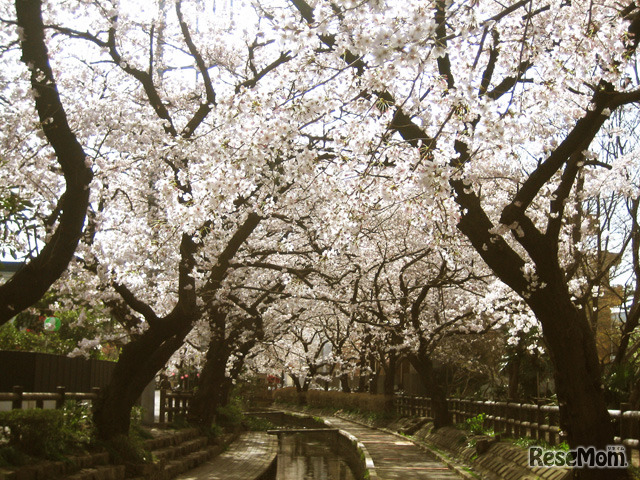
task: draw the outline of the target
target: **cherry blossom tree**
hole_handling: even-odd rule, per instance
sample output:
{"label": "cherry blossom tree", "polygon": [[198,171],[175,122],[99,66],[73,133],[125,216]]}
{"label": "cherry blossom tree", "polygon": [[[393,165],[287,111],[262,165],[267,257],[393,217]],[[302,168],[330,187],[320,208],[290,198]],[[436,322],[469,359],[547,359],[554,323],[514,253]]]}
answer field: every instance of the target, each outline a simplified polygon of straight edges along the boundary
{"label": "cherry blossom tree", "polygon": [[[265,81],[293,57],[250,27],[239,42],[213,20],[198,30],[193,19],[201,13],[195,4],[176,2],[170,11],[87,2],[81,11],[47,5],[44,15],[48,42],[61,72],[65,73],[65,90],[75,101],[80,138],[90,146],[95,159],[95,186],[86,240],[77,253],[77,265],[68,280],[83,283],[88,296],[105,303],[128,332],[128,342],[123,347],[112,379],[96,404],[94,418],[100,438],[109,439],[128,432],[130,410],[142,390],[181,345],[197,321],[209,315],[227,291],[219,292],[233,259],[261,223],[270,217],[277,202],[285,209],[299,203],[293,185],[316,173],[309,165],[317,157],[299,141],[307,137],[301,130],[323,116],[327,106],[310,97],[298,98],[289,87],[298,80],[284,77],[275,82]],[[264,235],[264,248],[274,249],[278,240]],[[291,122],[290,108],[300,112],[299,123]],[[220,38],[218,46],[212,48],[204,39]],[[264,91],[256,86],[266,82]]]}
{"label": "cherry blossom tree", "polygon": [[198,388],[191,402],[189,412],[189,420],[205,430],[211,426],[217,413],[218,408],[228,404],[233,386],[243,372],[246,360],[255,354],[252,350],[269,339],[265,337],[265,323],[264,316],[275,296],[279,295],[283,289],[281,281],[277,279],[270,285],[250,290],[254,295],[246,295],[250,282],[244,274],[234,280],[240,282],[241,292],[234,292],[234,287],[226,297],[227,301],[208,305],[206,317],[209,321],[200,329],[196,328],[192,331],[194,339],[186,338],[191,345],[205,344],[199,348],[206,351],[198,382]]}
{"label": "cherry blossom tree", "polygon": [[[312,6],[300,0],[290,0],[303,21],[297,28],[315,34],[318,42],[343,59],[360,81],[360,99],[369,100],[368,108],[382,111],[378,118],[388,129],[359,136],[366,146],[363,157],[377,160],[369,163],[372,173],[393,175],[404,188],[445,177],[459,207],[459,227],[494,273],[524,299],[540,322],[553,364],[563,426],[571,446],[590,445],[603,449],[613,441],[613,431],[602,393],[601,374],[593,335],[583,309],[573,301],[566,275],[567,255],[571,242],[566,221],[572,214],[572,200],[580,174],[599,175],[603,169],[591,144],[616,109],[638,101],[640,94],[628,76],[637,44],[638,21],[636,4],[578,2],[538,4],[525,0],[505,6],[489,2],[455,3],[440,1],[396,5],[386,2],[334,6],[320,1]],[[613,478],[625,472],[584,470],[579,473],[583,478]],[[401,137],[405,150],[401,153],[396,143]]]}
{"label": "cherry blossom tree", "polygon": [[[610,115],[640,99],[633,73],[638,27],[636,5],[609,1],[535,2],[524,0],[511,3],[430,1],[385,2],[261,1],[254,6],[261,19],[231,34],[186,0],[160,12],[154,6],[132,10],[123,5],[87,1],[82,12],[48,5],[45,16],[48,44],[78,123],[77,136],[94,152],[94,190],[87,243],[77,253],[87,272],[81,280],[99,290],[131,333],[130,347],[123,350],[121,384],[106,397],[116,404],[115,391],[128,391],[118,406],[98,409],[105,423],[109,413],[122,433],[125,412],[139,389],[180,345],[209,304],[225,300],[224,279],[241,264],[262,270],[253,252],[283,255],[258,261],[287,267],[289,278],[294,272],[293,260],[305,248],[321,263],[303,266],[327,273],[330,266],[349,262],[374,229],[363,220],[381,209],[392,211],[424,234],[423,244],[408,251],[426,250],[443,220],[445,233],[455,224],[476,252],[465,250],[452,271],[471,271],[479,255],[494,274],[526,303],[541,325],[547,350],[552,358],[563,426],[572,446],[591,445],[604,449],[614,436],[605,404],[593,331],[576,291],[584,283],[575,260],[586,252],[576,239],[588,237],[589,217],[581,214],[585,187],[602,181],[611,172],[625,172],[635,152],[604,161],[597,156],[596,136],[611,131]],[[304,296],[350,302],[354,290],[332,291],[326,279],[312,282]],[[403,280],[416,294],[429,283],[432,273]],[[283,217],[307,234],[281,235]],[[581,471],[585,478],[613,478],[621,472]],[[302,322],[300,336],[313,336],[313,323]],[[369,248],[367,265],[373,265],[378,252]],[[246,247],[250,239],[260,239],[261,245]],[[398,270],[387,278],[400,279]]]}
{"label": "cherry blossom tree", "polygon": [[[29,73],[28,79],[14,67],[9,70],[2,77],[2,103],[12,112],[4,116],[3,180],[0,190],[7,195],[3,204],[5,238],[11,234],[11,250],[25,254],[28,262],[0,287],[0,325],[4,324],[18,313],[37,302],[63,273],[71,259],[82,235],[89,202],[89,187],[92,180],[91,160],[77,137],[62,100],[45,41],[39,1],[17,3],[15,20],[2,22],[19,26],[19,39],[11,38],[2,32],[2,50],[4,58],[11,57],[17,43],[20,47],[21,58]],[[33,239],[15,220],[18,213],[36,217],[29,220],[35,230]],[[29,111],[26,124],[16,124],[15,115],[19,112],[23,115],[28,104],[35,105],[37,116]],[[40,189],[46,189],[51,196],[41,195]]]}

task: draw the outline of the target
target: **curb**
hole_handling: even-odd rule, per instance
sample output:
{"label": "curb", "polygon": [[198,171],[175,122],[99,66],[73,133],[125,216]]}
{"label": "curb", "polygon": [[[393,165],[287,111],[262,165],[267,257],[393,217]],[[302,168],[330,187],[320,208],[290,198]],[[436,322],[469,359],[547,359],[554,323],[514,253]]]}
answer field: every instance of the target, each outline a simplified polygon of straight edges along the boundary
{"label": "curb", "polygon": [[[363,454],[364,458],[365,466],[365,472],[369,473],[368,480],[378,480],[377,474],[373,460],[365,446],[359,439],[350,433],[342,429],[338,429],[340,434],[344,436],[350,440],[355,443],[359,451]],[[327,425],[331,425],[331,420],[323,419],[324,423]]]}

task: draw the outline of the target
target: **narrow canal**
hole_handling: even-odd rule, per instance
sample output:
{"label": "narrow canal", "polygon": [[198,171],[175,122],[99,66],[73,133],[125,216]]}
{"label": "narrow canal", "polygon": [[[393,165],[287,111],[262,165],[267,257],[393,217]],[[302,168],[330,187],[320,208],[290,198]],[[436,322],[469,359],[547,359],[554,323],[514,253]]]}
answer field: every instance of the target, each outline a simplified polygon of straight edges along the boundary
{"label": "narrow canal", "polygon": [[344,458],[340,455],[335,438],[336,433],[327,433],[315,432],[313,433],[288,433],[279,435],[279,447],[277,459],[277,467],[276,480],[357,480]]}

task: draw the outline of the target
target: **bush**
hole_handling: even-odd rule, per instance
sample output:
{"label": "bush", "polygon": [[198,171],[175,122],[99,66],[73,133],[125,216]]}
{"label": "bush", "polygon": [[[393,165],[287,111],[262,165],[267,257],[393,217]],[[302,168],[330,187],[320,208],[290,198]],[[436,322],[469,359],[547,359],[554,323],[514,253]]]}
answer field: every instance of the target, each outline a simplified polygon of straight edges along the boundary
{"label": "bush", "polygon": [[250,431],[266,431],[272,429],[276,429],[277,425],[264,418],[252,416],[248,415],[250,416],[246,416],[243,422],[244,426]]}
{"label": "bush", "polygon": [[286,387],[288,388],[283,388],[273,391],[273,398],[276,403],[295,404],[299,404],[299,395],[295,387]]}
{"label": "bush", "polygon": [[119,435],[104,443],[104,446],[110,455],[112,462],[119,464],[128,463],[132,463],[136,464],[153,462],[151,453],[144,448],[142,439],[134,435]]}
{"label": "bush", "polygon": [[69,429],[65,428],[64,413],[59,410],[49,410],[36,409],[32,410],[13,410],[5,412],[0,412],[0,425],[2,429],[2,438],[8,446],[32,456],[53,459],[57,459],[66,451],[70,441]]}
{"label": "bush", "polygon": [[22,465],[27,464],[30,458],[25,454],[17,449],[13,447],[5,445],[4,446],[0,445],[0,467],[6,467]]}
{"label": "bush", "polygon": [[486,417],[486,413],[481,413],[476,416],[465,420],[465,425],[467,429],[471,431],[471,433],[476,434],[484,434],[485,432],[484,425],[484,421]]}
{"label": "bush", "polygon": [[237,397],[233,397],[227,404],[217,408],[215,423],[223,428],[232,429],[240,425],[244,418],[242,411],[242,405],[240,399]]}
{"label": "bush", "polygon": [[333,391],[311,390],[307,393],[307,401],[310,406],[321,408],[341,409],[347,411],[366,413],[384,414],[390,412],[390,403],[389,398],[383,395],[375,395],[367,393],[348,393]]}
{"label": "bush", "polygon": [[[309,390],[306,394],[306,402],[310,407],[319,408],[323,408],[364,413],[387,414],[392,411],[389,397],[382,395],[375,395],[367,393],[348,393],[335,391],[313,390]],[[274,400],[281,403],[296,404],[299,398],[295,388],[282,388],[274,391]]]}
{"label": "bush", "polygon": [[72,400],[67,400],[64,405],[62,411],[64,416],[65,430],[68,446],[73,449],[77,447],[86,446],[92,442],[94,432],[94,428],[91,409],[89,403],[83,403]]}

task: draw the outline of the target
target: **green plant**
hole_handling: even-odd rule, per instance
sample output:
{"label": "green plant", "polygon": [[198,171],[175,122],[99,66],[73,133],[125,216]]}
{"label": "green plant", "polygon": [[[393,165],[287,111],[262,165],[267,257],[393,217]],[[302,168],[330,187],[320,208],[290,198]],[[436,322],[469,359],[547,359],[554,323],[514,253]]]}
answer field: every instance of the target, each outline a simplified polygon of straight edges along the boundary
{"label": "green plant", "polygon": [[94,428],[91,409],[87,403],[78,402],[71,400],[65,402],[62,410],[64,418],[64,427],[68,445],[72,449],[81,448],[90,444],[93,440]]}
{"label": "green plant", "polygon": [[514,444],[523,448],[528,448],[532,446],[540,446],[547,450],[565,451],[569,451],[570,447],[565,441],[557,445],[551,445],[546,441],[542,439],[536,439],[529,437],[520,437],[520,438],[509,440]]}
{"label": "green plant", "polygon": [[29,457],[25,454],[16,448],[8,445],[2,445],[0,448],[0,467],[4,467],[24,465],[29,462]]}
{"label": "green plant", "polygon": [[264,418],[249,415],[244,417],[243,423],[248,430],[253,431],[264,431],[277,428],[275,424]]}
{"label": "green plant", "polygon": [[223,434],[223,430],[222,429],[219,425],[213,424],[212,424],[210,428],[205,432],[205,435],[211,440],[215,439],[219,437]]}
{"label": "green plant", "polygon": [[484,422],[486,417],[486,413],[481,413],[473,417],[465,420],[465,425],[467,429],[471,431],[471,433],[476,434],[482,434],[486,432],[484,426]]}
{"label": "green plant", "polygon": [[224,428],[232,428],[241,424],[244,418],[242,411],[242,407],[240,399],[236,397],[234,397],[225,405],[218,407],[216,418],[216,424]]}
{"label": "green plant", "polygon": [[2,431],[7,445],[28,455],[45,458],[59,459],[66,450],[70,440],[68,431],[65,427],[64,413],[59,410],[50,410],[34,409],[32,410],[13,410],[5,412],[0,412],[0,427],[4,427]]}
{"label": "green plant", "polygon": [[133,435],[119,435],[102,444],[109,453],[111,458],[114,463],[151,463],[153,459],[151,453],[144,448],[141,437]]}
{"label": "green plant", "polygon": [[[142,421],[145,411],[143,407],[139,406],[134,406],[131,411],[130,430],[130,434],[138,437],[141,439],[146,439],[151,438],[151,434],[142,426]],[[175,420],[174,423],[175,426]]]}

